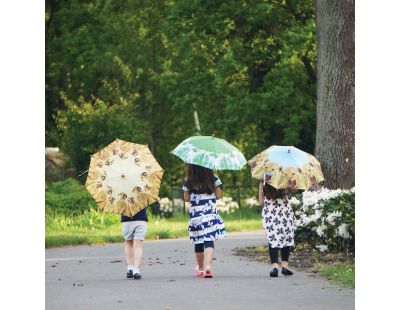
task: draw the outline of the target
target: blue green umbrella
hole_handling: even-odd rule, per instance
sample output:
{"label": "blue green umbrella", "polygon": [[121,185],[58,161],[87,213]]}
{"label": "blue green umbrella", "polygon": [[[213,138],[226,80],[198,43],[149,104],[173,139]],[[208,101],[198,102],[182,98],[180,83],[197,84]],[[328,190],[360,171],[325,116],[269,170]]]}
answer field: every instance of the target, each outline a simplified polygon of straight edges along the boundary
{"label": "blue green umbrella", "polygon": [[229,143],[225,140],[211,136],[194,136],[185,140],[176,147],[171,153],[182,159],[186,163],[193,164],[215,170],[239,170],[246,164],[246,160],[242,153],[234,146]]}
{"label": "blue green umbrella", "polygon": [[253,178],[263,180],[278,189],[288,188],[303,189],[305,190],[310,188],[311,186],[324,180],[320,165],[317,159],[313,156],[293,146],[280,146],[274,145],[253,157],[248,162],[251,172]]}

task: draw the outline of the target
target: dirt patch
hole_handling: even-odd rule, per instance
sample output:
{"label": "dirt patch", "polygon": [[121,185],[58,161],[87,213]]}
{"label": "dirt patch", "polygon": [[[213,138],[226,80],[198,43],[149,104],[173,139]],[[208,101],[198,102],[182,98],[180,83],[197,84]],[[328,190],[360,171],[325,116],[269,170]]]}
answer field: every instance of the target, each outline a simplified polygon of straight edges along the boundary
{"label": "dirt patch", "polygon": [[[344,263],[354,264],[354,253],[348,252],[322,253],[306,244],[300,244],[293,247],[289,260],[289,265],[299,270],[315,272],[314,267],[321,263],[323,264]],[[250,260],[270,264],[268,249],[266,246],[250,246],[252,247],[240,248],[235,248],[233,255],[245,257]]]}

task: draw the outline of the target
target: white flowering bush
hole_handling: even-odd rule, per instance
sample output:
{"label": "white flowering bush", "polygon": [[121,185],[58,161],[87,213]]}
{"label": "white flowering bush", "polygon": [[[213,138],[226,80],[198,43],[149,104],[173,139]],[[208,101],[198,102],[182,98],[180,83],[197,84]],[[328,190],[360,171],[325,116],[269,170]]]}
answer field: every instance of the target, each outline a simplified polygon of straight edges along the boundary
{"label": "white flowering bush", "polygon": [[257,206],[259,206],[259,202],[255,197],[251,197],[246,199],[245,200],[245,206],[249,208],[259,207]]}
{"label": "white flowering bush", "polygon": [[237,202],[233,201],[233,198],[231,197],[223,197],[223,198],[216,201],[216,207],[219,213],[220,212],[227,213],[231,213],[235,212],[235,210],[239,208],[239,206]]}
{"label": "white flowering bush", "polygon": [[355,189],[345,190],[331,190],[323,188],[317,191],[304,191],[302,195],[291,197],[290,203],[295,213],[297,220],[297,225],[296,236],[297,242],[307,242],[322,252],[334,250],[342,250],[350,248],[354,248],[355,216]]}
{"label": "white flowering bush", "polygon": [[172,201],[167,197],[163,197],[165,198],[161,198],[158,203],[159,203],[159,215],[161,215],[163,217],[168,217],[172,216],[173,212]]}
{"label": "white flowering bush", "polygon": [[183,208],[185,212],[188,212],[190,208],[190,202],[185,202],[183,199],[179,198],[174,198],[173,201],[173,208],[177,211],[183,211]]}

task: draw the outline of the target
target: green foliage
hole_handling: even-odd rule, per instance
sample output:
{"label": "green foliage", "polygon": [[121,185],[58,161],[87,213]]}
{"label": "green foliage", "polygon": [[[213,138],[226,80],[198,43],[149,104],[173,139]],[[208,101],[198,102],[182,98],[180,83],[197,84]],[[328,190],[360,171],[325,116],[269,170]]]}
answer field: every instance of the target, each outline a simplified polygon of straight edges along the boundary
{"label": "green foliage", "polygon": [[355,268],[354,264],[342,264],[324,264],[317,266],[317,268],[323,276],[327,277],[330,280],[344,287],[351,288],[355,288]]}
{"label": "green foliage", "polygon": [[[272,144],[289,144],[313,153],[315,130],[315,63],[316,59],[314,8],[312,0],[288,1],[281,0],[273,1],[248,0],[228,1],[159,1],[121,0],[61,1],[46,1],[46,146],[58,144],[71,159],[79,172],[86,170],[90,155],[117,138],[148,144],[166,173],[163,180],[170,186],[180,186],[185,173],[184,165],[169,152],[184,139],[196,133],[193,117],[194,105],[198,112],[202,134],[208,135],[214,133],[237,146],[248,159]],[[250,184],[250,173],[245,170],[241,172],[221,172],[221,177],[226,184],[241,185]],[[169,194],[171,189],[163,186],[162,193]]]}
{"label": "green foliage", "polygon": [[49,212],[65,214],[67,216],[73,216],[81,214],[90,209],[96,207],[96,203],[88,191],[77,181],[70,178],[64,181],[56,182],[50,184],[46,184],[45,191],[45,198],[46,214]]}

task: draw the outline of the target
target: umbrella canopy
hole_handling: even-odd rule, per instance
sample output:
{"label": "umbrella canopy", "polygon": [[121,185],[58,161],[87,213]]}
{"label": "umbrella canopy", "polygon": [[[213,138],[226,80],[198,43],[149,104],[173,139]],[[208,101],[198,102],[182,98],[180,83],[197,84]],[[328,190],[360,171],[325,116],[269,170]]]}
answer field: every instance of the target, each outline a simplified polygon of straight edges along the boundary
{"label": "umbrella canopy", "polygon": [[186,163],[194,164],[211,169],[220,170],[239,170],[246,164],[246,160],[241,152],[235,147],[226,141],[222,139],[211,136],[194,136],[185,140],[176,147],[171,153],[182,159]]}
{"label": "umbrella canopy", "polygon": [[278,189],[289,188],[308,190],[312,185],[324,180],[319,161],[313,156],[293,146],[278,146],[274,145],[258,154],[248,161],[248,164],[251,170],[252,177],[257,179],[264,180],[269,184]]}
{"label": "umbrella canopy", "polygon": [[137,144],[117,139],[116,140],[98,152],[92,155],[91,157],[87,180],[85,185],[98,204],[101,210],[108,212],[122,214],[128,216],[132,216],[147,206],[159,199],[158,195],[161,181],[164,172],[146,145]]}

